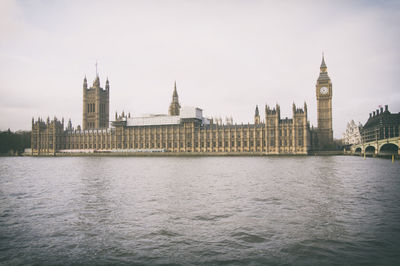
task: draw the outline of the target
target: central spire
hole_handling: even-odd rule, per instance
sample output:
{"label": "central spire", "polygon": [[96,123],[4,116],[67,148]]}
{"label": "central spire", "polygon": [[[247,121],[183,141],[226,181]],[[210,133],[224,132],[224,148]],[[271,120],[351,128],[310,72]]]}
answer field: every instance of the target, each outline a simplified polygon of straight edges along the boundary
{"label": "central spire", "polygon": [[172,99],[171,105],[170,103],[168,114],[172,116],[179,116],[180,112],[180,107],[178,95],[176,85],[176,80],[174,84],[174,89]]}
{"label": "central spire", "polygon": [[93,87],[96,88],[100,88],[100,82],[99,77],[97,74],[96,78],[93,83]]}
{"label": "central spire", "polygon": [[176,85],[176,81],[175,80],[174,85],[173,97],[178,97]]}

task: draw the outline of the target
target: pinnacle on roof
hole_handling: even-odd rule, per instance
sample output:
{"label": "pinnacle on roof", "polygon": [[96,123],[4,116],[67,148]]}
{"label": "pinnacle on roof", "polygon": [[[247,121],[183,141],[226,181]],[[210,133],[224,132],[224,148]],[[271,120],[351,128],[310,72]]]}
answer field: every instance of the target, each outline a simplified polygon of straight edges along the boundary
{"label": "pinnacle on roof", "polygon": [[324,53],[322,53],[322,60],[320,68],[320,74],[318,80],[319,81],[325,81],[330,80],[329,76],[328,75],[327,68],[324,58]]}
{"label": "pinnacle on roof", "polygon": [[322,60],[320,68],[327,68],[327,67],[325,63],[324,56],[324,52],[322,55]]}
{"label": "pinnacle on roof", "polygon": [[109,86],[110,88],[108,77],[107,78],[105,88],[107,90],[109,90]]}
{"label": "pinnacle on roof", "polygon": [[86,89],[87,89],[87,79],[85,74],[83,85],[83,88]]}
{"label": "pinnacle on roof", "polygon": [[256,105],[255,114],[255,116],[259,116],[259,112],[258,105]]}

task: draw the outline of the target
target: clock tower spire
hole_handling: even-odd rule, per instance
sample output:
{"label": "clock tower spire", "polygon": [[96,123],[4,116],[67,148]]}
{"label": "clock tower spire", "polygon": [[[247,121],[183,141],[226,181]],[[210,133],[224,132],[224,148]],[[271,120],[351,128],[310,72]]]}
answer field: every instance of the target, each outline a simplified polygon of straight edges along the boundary
{"label": "clock tower spire", "polygon": [[317,111],[318,131],[318,141],[320,149],[328,149],[332,146],[333,142],[332,117],[332,83],[329,77],[327,72],[327,68],[323,53],[320,69],[320,73],[316,85]]}

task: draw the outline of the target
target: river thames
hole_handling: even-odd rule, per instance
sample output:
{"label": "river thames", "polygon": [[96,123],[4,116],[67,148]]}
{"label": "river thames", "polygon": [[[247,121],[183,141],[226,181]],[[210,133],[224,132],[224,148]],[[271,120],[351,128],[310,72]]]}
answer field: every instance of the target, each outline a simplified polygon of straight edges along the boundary
{"label": "river thames", "polygon": [[0,264],[7,265],[94,265],[170,264],[185,265],[368,265],[395,265],[400,263],[400,163],[384,159],[344,156],[304,157],[68,157],[58,158],[4,157],[0,159]]}

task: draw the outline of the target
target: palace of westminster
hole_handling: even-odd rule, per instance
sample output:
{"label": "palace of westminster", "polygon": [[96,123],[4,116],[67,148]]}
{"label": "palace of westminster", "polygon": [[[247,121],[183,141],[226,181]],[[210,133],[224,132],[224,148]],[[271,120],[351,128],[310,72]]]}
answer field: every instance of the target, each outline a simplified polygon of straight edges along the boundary
{"label": "palace of westminster", "polygon": [[273,108],[265,105],[265,121],[261,121],[258,106],[255,107],[254,124],[246,124],[236,125],[229,121],[225,124],[203,117],[202,109],[193,107],[180,107],[177,90],[175,85],[171,103],[168,110],[168,115],[152,115],[140,117],[131,117],[123,112],[119,115],[115,114],[115,118],[110,127],[109,114],[109,105],[110,87],[108,78],[104,89],[100,85],[100,80],[98,74],[91,87],[88,87],[86,76],[83,83],[83,110],[82,127],[73,128],[71,121],[64,128],[64,118],[60,121],[56,117],[52,120],[32,119],[32,126],[31,145],[32,155],[48,155],[82,153],[115,153],[132,154],[141,152],[187,153],[207,154],[211,153],[228,154],[294,154],[303,155],[308,154],[313,150],[329,149],[333,144],[332,117],[332,84],[328,74],[323,56],[319,76],[316,83],[317,113],[318,128],[310,128],[310,124],[307,118],[307,106],[305,102],[303,108],[298,108],[293,104],[293,119],[281,119],[279,105]]}

